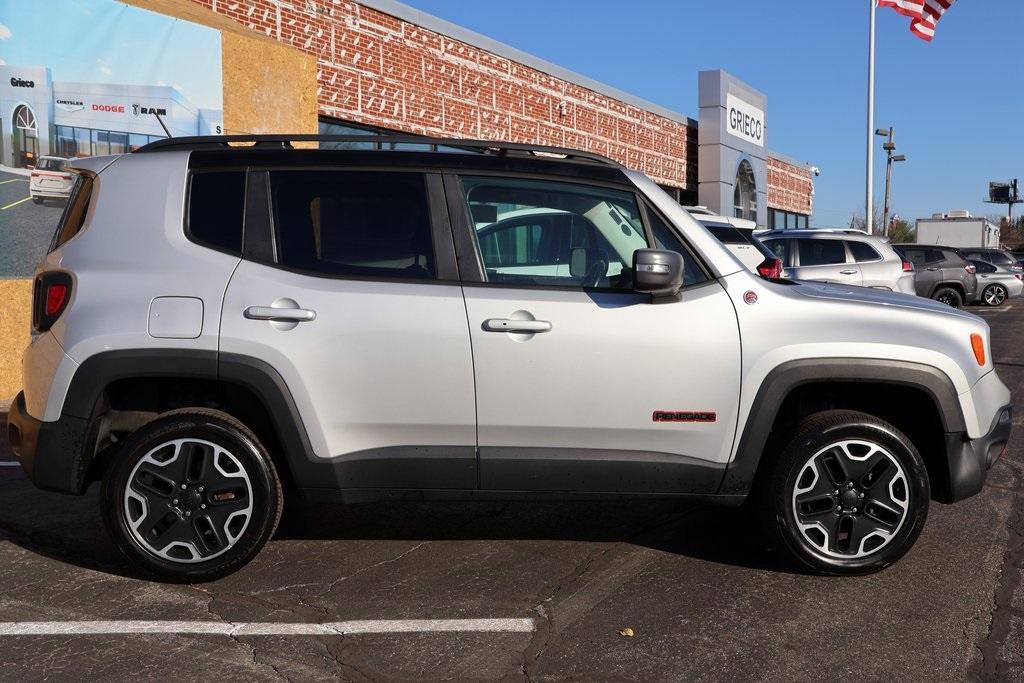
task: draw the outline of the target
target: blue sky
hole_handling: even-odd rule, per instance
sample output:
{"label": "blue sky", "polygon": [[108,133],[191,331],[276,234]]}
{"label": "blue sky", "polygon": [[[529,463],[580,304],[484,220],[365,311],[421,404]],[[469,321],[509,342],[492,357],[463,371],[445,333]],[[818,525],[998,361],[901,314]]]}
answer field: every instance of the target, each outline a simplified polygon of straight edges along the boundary
{"label": "blue sky", "polygon": [[222,101],[220,35],[219,31],[122,4],[113,0],[0,0],[0,59],[9,64],[50,66],[54,80],[61,81],[175,86],[199,107],[220,109]]}
{"label": "blue sky", "polygon": [[[469,2],[462,0],[404,0],[420,9],[684,114],[697,117],[697,71],[721,67],[768,94],[769,147],[822,168],[816,183],[814,222],[820,225],[846,225],[853,212],[863,213],[868,1],[864,0],[633,0],[532,0]],[[1000,208],[983,203],[989,180],[1024,177],[1024,138],[1018,130],[1024,109],[1024,91],[1016,81],[1020,33],[1024,26],[1024,3],[1019,0],[960,0],[940,22],[934,42],[928,45],[908,32],[909,20],[888,9],[878,9],[876,108],[877,127],[895,126],[898,151],[909,158],[894,169],[894,209],[910,219],[953,208],[966,208],[975,213],[1001,213]],[[876,198],[885,190],[882,138],[876,138]]]}

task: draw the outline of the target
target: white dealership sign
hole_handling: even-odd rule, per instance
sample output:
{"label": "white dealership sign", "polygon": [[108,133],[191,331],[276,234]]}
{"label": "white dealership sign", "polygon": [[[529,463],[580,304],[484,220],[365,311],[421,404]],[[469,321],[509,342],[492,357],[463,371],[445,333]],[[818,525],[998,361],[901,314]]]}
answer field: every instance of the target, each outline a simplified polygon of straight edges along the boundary
{"label": "white dealership sign", "polygon": [[744,101],[729,92],[726,97],[726,129],[732,135],[747,141],[760,147],[764,147],[765,129],[765,116],[762,110]]}

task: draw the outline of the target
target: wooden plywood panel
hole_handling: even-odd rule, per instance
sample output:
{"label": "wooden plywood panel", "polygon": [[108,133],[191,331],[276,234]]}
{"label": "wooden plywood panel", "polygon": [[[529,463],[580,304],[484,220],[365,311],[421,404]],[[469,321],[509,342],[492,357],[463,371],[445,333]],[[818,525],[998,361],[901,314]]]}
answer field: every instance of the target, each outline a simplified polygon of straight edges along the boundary
{"label": "wooden plywood panel", "polygon": [[222,36],[222,57],[224,77],[224,125],[226,133],[316,133],[318,128],[316,85],[316,61],[314,56],[275,42],[270,44],[261,38],[224,32]]}
{"label": "wooden plywood panel", "polygon": [[29,340],[32,292],[32,279],[0,279],[0,358],[0,410],[4,410],[22,388],[22,357]]}

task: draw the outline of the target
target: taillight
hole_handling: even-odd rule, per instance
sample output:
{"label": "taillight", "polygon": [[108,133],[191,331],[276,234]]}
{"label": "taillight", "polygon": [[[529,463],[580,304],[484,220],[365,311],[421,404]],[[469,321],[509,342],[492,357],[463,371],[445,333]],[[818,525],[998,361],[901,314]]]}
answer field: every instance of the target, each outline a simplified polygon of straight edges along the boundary
{"label": "taillight", "polygon": [[964,266],[964,270],[968,273],[973,275],[976,274],[976,267],[973,265],[969,265]]}
{"label": "taillight", "polygon": [[72,280],[69,274],[63,272],[55,271],[41,274],[36,280],[34,288],[33,305],[33,328],[39,332],[44,332],[50,329],[66,308],[71,297],[72,287]]}
{"label": "taillight", "polygon": [[907,260],[903,259],[902,262],[902,272],[915,272],[915,268],[913,264]]}
{"label": "taillight", "polygon": [[1014,277],[1019,280],[1024,280],[1024,274],[1020,273],[1016,273],[1015,272]]}
{"label": "taillight", "polygon": [[767,258],[757,267],[757,271],[760,276],[767,279],[780,279],[783,275],[783,264],[780,258]]}
{"label": "taillight", "polygon": [[40,174],[34,171],[32,171],[30,175],[31,178],[35,178],[40,177]]}

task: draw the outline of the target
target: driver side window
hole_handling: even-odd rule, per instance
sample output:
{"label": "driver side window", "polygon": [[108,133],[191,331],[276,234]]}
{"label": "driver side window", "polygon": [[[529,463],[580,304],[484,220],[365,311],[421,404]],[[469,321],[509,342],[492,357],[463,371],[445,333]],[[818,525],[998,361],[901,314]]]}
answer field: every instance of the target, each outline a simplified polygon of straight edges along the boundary
{"label": "driver side window", "polygon": [[462,177],[461,185],[487,280],[491,282],[512,283],[524,286],[561,286],[629,290],[633,288],[632,259],[634,250],[648,246],[635,196],[629,192],[554,181],[483,177]]}

